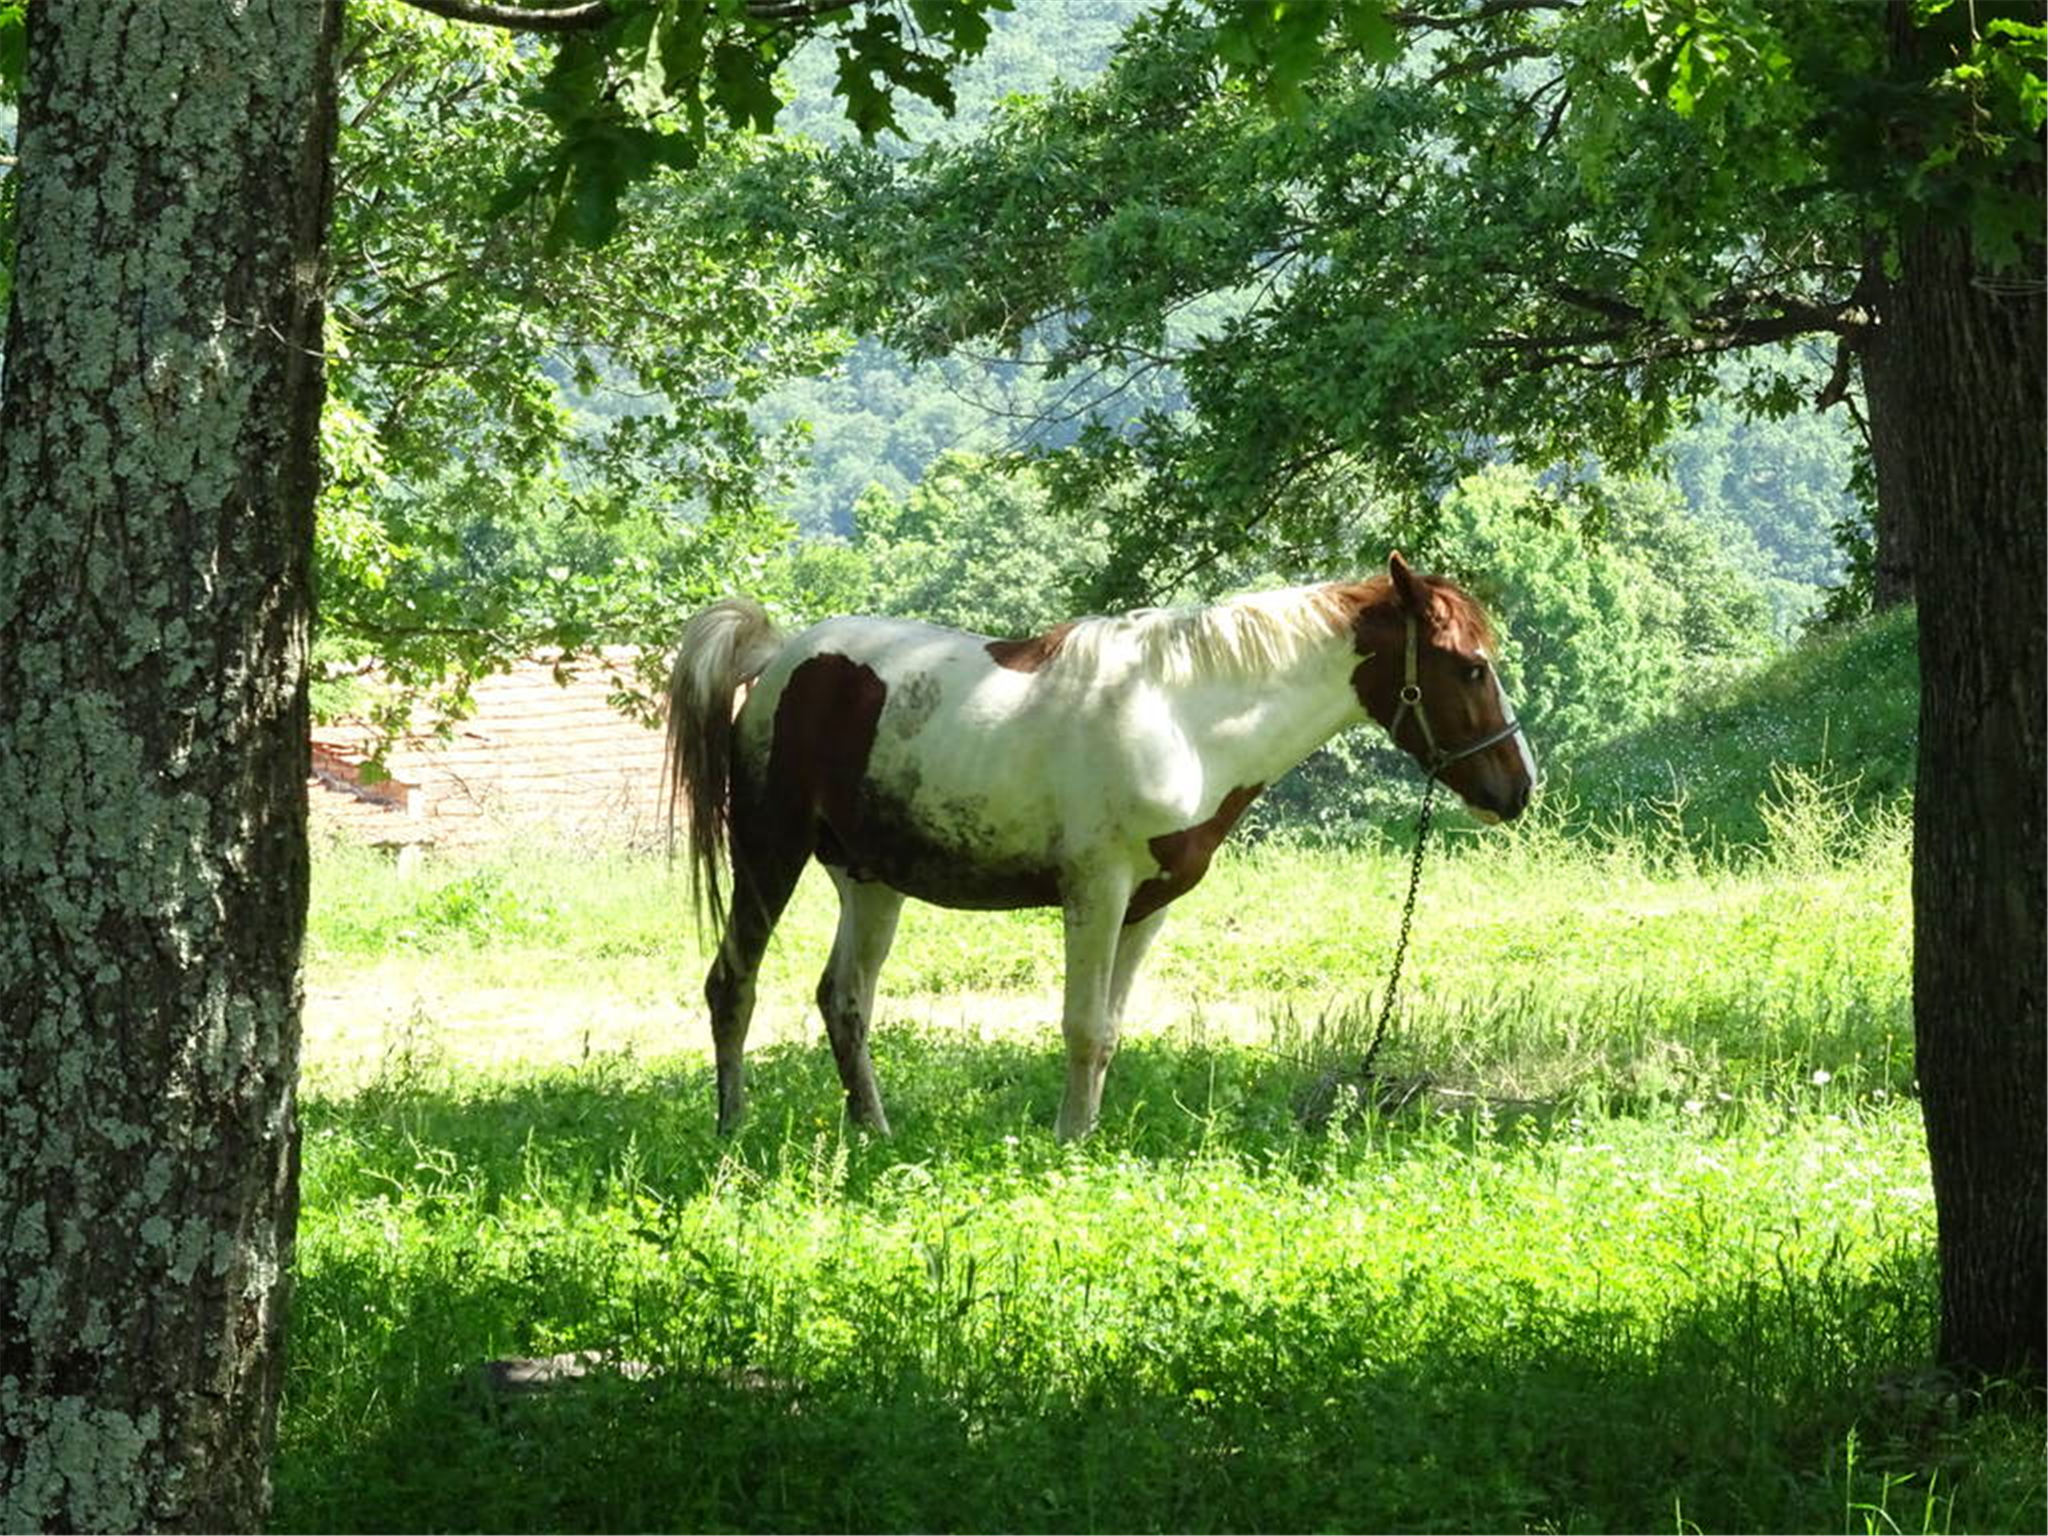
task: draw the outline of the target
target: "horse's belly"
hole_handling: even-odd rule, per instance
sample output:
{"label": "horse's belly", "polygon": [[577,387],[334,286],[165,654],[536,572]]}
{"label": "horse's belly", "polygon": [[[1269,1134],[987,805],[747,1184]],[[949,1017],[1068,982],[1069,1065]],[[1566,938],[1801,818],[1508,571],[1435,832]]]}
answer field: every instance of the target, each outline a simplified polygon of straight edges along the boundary
{"label": "horse's belly", "polygon": [[911,804],[869,784],[859,798],[857,815],[846,826],[827,823],[817,851],[823,860],[918,899],[955,909],[1000,910],[1061,904],[1060,882],[1050,855],[997,823],[986,809],[968,802]]}

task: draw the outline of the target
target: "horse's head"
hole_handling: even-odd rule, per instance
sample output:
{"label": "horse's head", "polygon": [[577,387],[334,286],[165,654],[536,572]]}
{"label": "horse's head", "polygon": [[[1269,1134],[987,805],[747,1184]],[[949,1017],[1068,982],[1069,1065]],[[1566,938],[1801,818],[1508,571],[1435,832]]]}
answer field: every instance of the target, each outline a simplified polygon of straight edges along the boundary
{"label": "horse's head", "polygon": [[1534,758],[1506,697],[1494,664],[1495,639],[1484,614],[1470,596],[1450,581],[1416,574],[1398,553],[1390,555],[1388,578],[1364,583],[1354,624],[1357,649],[1365,659],[1353,670],[1353,687],[1365,708],[1423,767],[1458,793],[1475,814],[1488,821],[1511,820],[1527,806],[1536,778]]}

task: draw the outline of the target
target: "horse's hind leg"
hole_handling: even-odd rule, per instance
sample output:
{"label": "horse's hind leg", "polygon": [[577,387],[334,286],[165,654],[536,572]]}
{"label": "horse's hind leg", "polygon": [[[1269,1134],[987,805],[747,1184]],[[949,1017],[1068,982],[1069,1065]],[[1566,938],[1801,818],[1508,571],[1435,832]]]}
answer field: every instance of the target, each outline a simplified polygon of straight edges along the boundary
{"label": "horse's hind leg", "polygon": [[754,1006],[756,977],[765,948],[797,882],[809,852],[782,839],[768,839],[766,845],[751,847],[736,825],[733,843],[733,888],[731,905],[718,953],[706,979],[705,994],[710,1008],[716,1065],[718,1130],[721,1135],[735,1132],[745,1115],[744,1046]]}
{"label": "horse's hind leg", "polygon": [[884,1135],[889,1129],[867,1044],[878,974],[892,944],[903,900],[902,895],[876,882],[859,880],[837,867],[827,865],[840,900],[840,916],[832,952],[818,986],[817,998],[847,1097],[847,1113],[852,1120]]}
{"label": "horse's hind leg", "polygon": [[1165,919],[1167,909],[1161,908],[1136,922],[1127,924],[1120,929],[1110,980],[1107,1009],[1111,1030],[1120,1032],[1126,1004],[1138,969]]}

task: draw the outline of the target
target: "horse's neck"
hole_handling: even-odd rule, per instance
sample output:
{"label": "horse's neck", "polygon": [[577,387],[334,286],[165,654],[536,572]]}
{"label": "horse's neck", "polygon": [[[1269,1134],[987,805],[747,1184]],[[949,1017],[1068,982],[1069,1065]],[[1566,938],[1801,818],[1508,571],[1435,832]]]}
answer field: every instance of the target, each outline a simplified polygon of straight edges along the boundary
{"label": "horse's neck", "polygon": [[1352,651],[1349,636],[1333,636],[1328,647],[1316,647],[1283,670],[1207,679],[1190,689],[1183,706],[1191,737],[1199,743],[1209,778],[1217,782],[1271,784],[1339,731],[1366,719],[1350,682],[1351,673],[1361,659]]}

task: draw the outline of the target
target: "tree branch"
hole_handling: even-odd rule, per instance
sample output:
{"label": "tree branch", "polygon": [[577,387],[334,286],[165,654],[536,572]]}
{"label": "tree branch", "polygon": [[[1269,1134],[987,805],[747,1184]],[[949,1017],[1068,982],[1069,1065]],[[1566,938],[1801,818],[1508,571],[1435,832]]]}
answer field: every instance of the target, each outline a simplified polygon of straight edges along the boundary
{"label": "tree branch", "polygon": [[1488,0],[1464,14],[1444,16],[1412,11],[1390,11],[1386,13],[1388,22],[1398,26],[1426,30],[1453,30],[1503,14],[1554,11],[1573,11],[1579,9],[1579,0]]}
{"label": "tree branch", "polygon": [[578,31],[602,25],[614,16],[609,0],[576,0],[572,3],[552,6],[531,6],[488,3],[488,0],[403,0],[406,5],[447,19],[508,30],[552,33]]}
{"label": "tree branch", "polygon": [[1844,332],[1838,339],[1830,376],[1826,384],[1816,397],[1814,409],[1818,412],[1825,412],[1833,406],[1848,399],[1853,380],[1854,363],[1857,354],[1856,337]]}
{"label": "tree branch", "polygon": [[749,15],[759,20],[791,22],[815,20],[827,15],[853,9],[854,0],[747,0],[746,9]]}
{"label": "tree branch", "polygon": [[[1708,336],[1717,345],[1748,345],[1814,333],[1841,334],[1857,330],[1870,318],[1854,293],[1841,302],[1816,304],[1776,291],[1748,289],[1728,292],[1698,312],[1696,336],[1673,338],[1682,343]],[[1599,338],[1657,330],[1638,306],[1616,297],[1562,282],[1552,286],[1553,295],[1572,306],[1617,322],[1626,330],[1600,334]]]}
{"label": "tree branch", "polygon": [[1427,78],[1425,85],[1435,87],[1454,79],[1488,73],[1516,60],[1551,56],[1556,50],[1550,45],[1527,44],[1513,46],[1451,62]]}
{"label": "tree branch", "polygon": [[[1774,316],[1758,318],[1687,336],[1648,336],[1640,328],[1624,327],[1580,333],[1526,336],[1506,335],[1478,339],[1471,344],[1476,348],[1517,354],[1514,371],[1526,373],[1563,365],[1593,372],[1621,371],[1655,362],[1716,355],[1811,335],[1817,328],[1840,332],[1843,323],[1818,327],[1805,316]],[[1630,341],[1638,344],[1630,350],[1610,350],[1602,356],[1597,349],[1619,349]]]}

